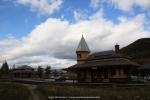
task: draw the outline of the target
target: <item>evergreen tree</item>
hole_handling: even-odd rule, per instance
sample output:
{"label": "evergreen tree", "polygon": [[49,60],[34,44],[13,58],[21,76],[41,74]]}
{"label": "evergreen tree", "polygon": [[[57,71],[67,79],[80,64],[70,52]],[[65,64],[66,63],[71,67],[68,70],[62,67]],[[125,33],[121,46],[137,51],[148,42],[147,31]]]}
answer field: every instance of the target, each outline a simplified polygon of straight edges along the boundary
{"label": "evergreen tree", "polygon": [[43,69],[40,65],[37,70],[37,73],[40,78],[44,77],[43,76]]}
{"label": "evergreen tree", "polygon": [[9,71],[10,73],[9,69],[9,67],[6,60],[2,65],[0,72],[2,77],[4,78],[9,77]]}
{"label": "evergreen tree", "polygon": [[5,74],[5,75],[9,74],[9,67],[6,61],[5,61],[2,66],[1,69],[1,74]]}
{"label": "evergreen tree", "polygon": [[49,78],[49,75],[51,71],[51,66],[47,66],[45,69],[45,74],[46,78]]}

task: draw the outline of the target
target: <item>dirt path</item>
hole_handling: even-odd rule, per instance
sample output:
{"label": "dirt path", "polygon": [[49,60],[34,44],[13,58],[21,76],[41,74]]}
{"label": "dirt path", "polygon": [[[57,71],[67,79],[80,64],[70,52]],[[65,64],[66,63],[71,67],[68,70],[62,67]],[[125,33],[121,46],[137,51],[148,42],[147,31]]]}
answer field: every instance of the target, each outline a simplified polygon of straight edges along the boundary
{"label": "dirt path", "polygon": [[25,85],[30,91],[32,96],[32,100],[44,100],[43,95],[40,93],[38,93],[40,92],[36,90],[37,85],[26,84],[22,84]]}

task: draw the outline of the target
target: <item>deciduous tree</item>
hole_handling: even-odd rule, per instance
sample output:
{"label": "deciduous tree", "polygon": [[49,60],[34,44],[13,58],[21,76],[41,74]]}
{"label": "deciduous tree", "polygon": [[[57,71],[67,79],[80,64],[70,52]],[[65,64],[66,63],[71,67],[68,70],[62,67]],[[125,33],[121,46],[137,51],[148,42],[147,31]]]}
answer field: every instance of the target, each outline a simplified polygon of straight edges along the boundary
{"label": "deciduous tree", "polygon": [[47,66],[45,69],[45,74],[46,78],[50,78],[49,77],[51,70],[51,66]]}
{"label": "deciduous tree", "polygon": [[43,76],[43,69],[40,65],[37,70],[37,73],[40,78],[44,77]]}

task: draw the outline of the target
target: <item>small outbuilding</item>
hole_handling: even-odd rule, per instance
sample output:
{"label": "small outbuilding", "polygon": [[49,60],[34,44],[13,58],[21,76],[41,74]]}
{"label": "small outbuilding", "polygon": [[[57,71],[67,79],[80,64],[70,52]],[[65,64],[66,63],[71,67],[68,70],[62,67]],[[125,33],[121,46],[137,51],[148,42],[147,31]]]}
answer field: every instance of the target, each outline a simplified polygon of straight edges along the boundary
{"label": "small outbuilding", "polygon": [[34,68],[31,67],[27,65],[23,65],[21,66],[20,66],[12,70],[13,77],[18,78],[31,78],[34,74],[35,73]]}

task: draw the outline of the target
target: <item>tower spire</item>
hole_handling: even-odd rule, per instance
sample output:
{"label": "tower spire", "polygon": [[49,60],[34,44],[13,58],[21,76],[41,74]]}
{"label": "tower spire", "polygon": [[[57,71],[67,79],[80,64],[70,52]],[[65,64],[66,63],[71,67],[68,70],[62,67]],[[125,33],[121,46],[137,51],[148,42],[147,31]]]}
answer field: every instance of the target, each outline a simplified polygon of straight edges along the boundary
{"label": "tower spire", "polygon": [[83,34],[82,33],[82,37],[77,48],[76,52],[83,51],[90,52],[90,50],[84,38]]}
{"label": "tower spire", "polygon": [[85,40],[83,34],[82,37],[79,43],[78,47],[76,51],[77,57],[77,63],[80,64],[84,63],[85,61],[88,57],[90,53],[90,50]]}

